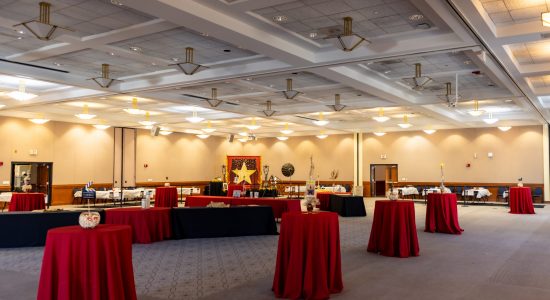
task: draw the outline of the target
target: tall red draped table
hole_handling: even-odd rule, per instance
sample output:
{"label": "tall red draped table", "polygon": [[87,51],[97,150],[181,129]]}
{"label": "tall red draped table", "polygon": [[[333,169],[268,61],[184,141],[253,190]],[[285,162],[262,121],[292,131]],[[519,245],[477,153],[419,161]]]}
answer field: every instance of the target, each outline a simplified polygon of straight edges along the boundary
{"label": "tall red draped table", "polygon": [[463,230],[459,225],[457,211],[457,201],[456,194],[452,193],[429,193],[427,199],[425,230],[427,232],[436,232],[454,234],[461,234]]}
{"label": "tall red draped table", "polygon": [[177,207],[178,205],[178,196],[177,189],[178,188],[169,186],[167,187],[157,187],[155,191],[155,207]]}
{"label": "tall red draped table", "polygon": [[415,219],[414,202],[402,200],[379,200],[375,202],[375,207],[371,232],[367,250],[373,252],[386,256],[406,257],[419,255],[419,247]]}
{"label": "tall red draped table", "polygon": [[111,300],[136,299],[136,295],[132,262],[132,228],[127,225],[120,225],[102,224],[93,229],[83,229],[79,226],[59,227],[48,231],[41,270],[37,299],[42,300],[50,299],[65,300],[83,299],[90,300]]}
{"label": "tall red draped table", "polygon": [[239,192],[240,190],[242,194],[243,188],[243,186],[238,184],[229,184],[228,187],[227,194],[225,194],[229,197],[233,197],[233,192],[238,190]]}
{"label": "tall red draped table", "polygon": [[185,202],[185,206],[190,207],[205,207],[211,202],[222,202],[231,205],[264,205],[271,206],[275,218],[281,218],[284,212],[300,212],[301,210],[300,200],[276,198],[250,198],[244,197],[240,198],[217,196],[188,196]]}
{"label": "tall red draped table", "polygon": [[9,211],[28,211],[45,209],[45,195],[42,193],[13,193],[11,199],[9,206]]}
{"label": "tall red draped table", "polygon": [[296,299],[300,298],[309,299],[328,299],[331,293],[338,293],[342,291],[343,287],[341,269],[341,262],[338,215],[332,212],[305,213],[297,212],[283,213],[281,224],[275,274],[272,289],[277,297]]}
{"label": "tall red draped table", "polygon": [[531,193],[531,189],[528,187],[510,187],[509,195],[509,199],[510,213],[517,214],[535,214]]}
{"label": "tall red draped table", "polygon": [[130,225],[132,228],[133,242],[145,244],[172,238],[171,212],[171,208],[159,207],[149,208],[145,209],[133,207],[134,208],[121,208],[109,209],[105,211],[105,224],[123,224]]}

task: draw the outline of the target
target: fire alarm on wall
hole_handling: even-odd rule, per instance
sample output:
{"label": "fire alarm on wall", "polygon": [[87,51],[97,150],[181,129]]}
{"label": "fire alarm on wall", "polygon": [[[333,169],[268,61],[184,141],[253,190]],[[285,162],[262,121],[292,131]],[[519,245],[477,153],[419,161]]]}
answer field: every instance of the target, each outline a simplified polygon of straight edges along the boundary
{"label": "fire alarm on wall", "polygon": [[144,168],[147,168],[148,166],[148,164],[146,162],[144,165]]}
{"label": "fire alarm on wall", "polygon": [[468,163],[466,163],[466,167],[468,168],[472,166],[471,165],[468,161]]}

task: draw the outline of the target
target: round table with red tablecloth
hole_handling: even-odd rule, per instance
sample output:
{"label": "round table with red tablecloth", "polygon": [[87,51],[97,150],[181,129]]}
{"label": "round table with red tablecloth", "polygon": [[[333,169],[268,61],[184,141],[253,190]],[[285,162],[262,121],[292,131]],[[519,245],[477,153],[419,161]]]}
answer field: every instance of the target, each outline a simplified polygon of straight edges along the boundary
{"label": "round table with red tablecloth", "polygon": [[371,252],[379,253],[385,256],[406,257],[419,255],[419,247],[415,221],[414,201],[398,200],[379,200],[375,202],[375,207],[371,232],[367,250]]}
{"label": "round table with red tablecloth", "polygon": [[178,205],[178,197],[177,188],[175,187],[168,186],[166,187],[157,187],[155,191],[155,202],[154,206],[157,207],[177,207]]}
{"label": "round table with red tablecloth", "polygon": [[436,232],[454,234],[461,234],[463,230],[460,226],[458,221],[457,206],[457,201],[456,194],[452,193],[430,193],[427,197],[426,217],[425,228],[425,232]]}
{"label": "round table with red tablecloth", "polygon": [[83,299],[92,300],[107,300],[136,299],[136,295],[132,262],[132,228],[127,225],[100,224],[95,229],[84,229],[78,226],[59,227],[48,231],[44,253],[38,290],[37,299],[42,300],[50,299],[65,300]]}
{"label": "round table with red tablecloth", "polygon": [[13,193],[11,199],[9,206],[9,211],[25,211],[40,210],[45,209],[45,195],[42,193]]}
{"label": "round table with red tablecloth", "polygon": [[510,213],[517,214],[535,214],[531,193],[531,189],[528,187],[511,187],[509,193],[509,199]]}
{"label": "round table with red tablecloth", "polygon": [[328,299],[331,293],[340,293],[343,288],[341,268],[341,259],[338,214],[331,212],[304,213],[300,212],[283,213],[280,229],[275,275],[272,289],[277,297],[296,299],[302,298],[307,299]]}
{"label": "round table with red tablecloth", "polygon": [[136,207],[130,208],[119,208],[109,209],[105,211],[105,224],[124,224],[132,226],[133,238],[133,242],[138,243],[150,243],[172,238],[171,212],[171,208],[159,207],[149,208],[145,209]]}

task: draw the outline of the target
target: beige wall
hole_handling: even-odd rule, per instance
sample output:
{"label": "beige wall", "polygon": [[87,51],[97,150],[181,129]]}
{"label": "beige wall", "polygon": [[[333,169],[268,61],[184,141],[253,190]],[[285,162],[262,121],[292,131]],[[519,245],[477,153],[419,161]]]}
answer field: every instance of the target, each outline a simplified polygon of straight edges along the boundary
{"label": "beige wall", "polygon": [[[364,168],[365,180],[368,180],[370,164],[383,163],[398,163],[399,181],[404,177],[409,181],[440,181],[440,171],[439,166],[442,161],[445,165],[445,181],[452,182],[514,183],[520,176],[528,183],[543,183],[543,165],[542,126],[513,127],[509,132],[502,132],[496,128],[463,129],[457,130],[441,130],[429,136],[421,131],[394,133],[389,133],[382,137],[367,135],[364,139]],[[487,152],[493,152],[494,158],[488,159]],[[381,159],[380,154],[386,154],[388,159]],[[471,167],[467,168],[466,163],[471,163]],[[477,152],[477,160],[473,157]]]}
{"label": "beige wall", "polygon": [[[61,184],[82,183],[92,180],[99,183],[108,183],[112,181],[113,149],[113,141],[112,128],[105,131],[95,129],[91,126],[59,122],[50,122],[43,125],[36,125],[24,119],[0,117],[0,135],[2,139],[0,146],[0,159],[4,164],[0,169],[0,183],[10,180],[11,161],[30,161],[53,162],[53,184]],[[29,155],[30,148],[38,150],[38,155],[34,156]]]}
{"label": "beige wall", "polygon": [[[261,156],[263,164],[270,165],[270,174],[283,178],[280,170],[283,163],[290,162],[295,166],[296,172],[292,180],[306,180],[309,170],[309,158],[312,154],[316,168],[315,172],[321,180],[329,180],[332,169],[338,169],[340,175],[338,180],[353,180],[353,135],[335,135],[323,140],[313,137],[295,137],[283,142],[273,138],[260,139],[256,141],[243,144],[237,141],[230,143],[225,138],[213,137],[201,140],[192,135],[176,133],[166,136],[151,137],[148,131],[142,130],[138,131],[137,147],[137,182],[150,181],[165,181],[167,176],[171,181],[209,180],[221,175],[221,165],[226,163],[226,155],[244,155]],[[143,164],[149,165],[146,169]]]}

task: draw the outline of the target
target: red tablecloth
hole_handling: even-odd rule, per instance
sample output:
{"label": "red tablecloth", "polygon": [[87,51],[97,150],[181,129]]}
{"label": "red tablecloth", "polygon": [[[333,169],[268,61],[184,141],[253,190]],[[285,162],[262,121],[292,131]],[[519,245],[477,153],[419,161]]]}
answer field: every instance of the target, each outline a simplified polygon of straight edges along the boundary
{"label": "red tablecloth", "polygon": [[177,189],[176,187],[172,187],[168,186],[170,187],[157,187],[155,193],[155,207],[177,207],[178,205],[178,196]]}
{"label": "red tablecloth", "polygon": [[150,243],[172,238],[171,212],[171,208],[159,207],[145,209],[139,208],[121,208],[109,209],[105,211],[105,224],[123,224],[132,226],[133,240],[136,243]]}
{"label": "red tablecloth", "polygon": [[45,195],[42,193],[13,193],[11,199],[9,206],[9,211],[28,211],[45,209]]}
{"label": "red tablecloth", "polygon": [[127,225],[102,225],[92,229],[83,229],[79,226],[59,227],[48,231],[41,271],[37,299],[73,300],[77,299],[88,300],[108,300],[136,299],[132,260],[132,238],[131,227]]}
{"label": "red tablecloth", "polygon": [[425,229],[426,232],[435,232],[455,234],[461,234],[463,230],[459,225],[457,211],[457,203],[456,194],[449,193],[445,194],[435,193],[430,193],[427,197],[427,201]]}
{"label": "red tablecloth", "polygon": [[[241,191],[241,193],[242,195],[243,187],[242,185],[234,184],[230,184],[229,186],[228,184],[227,196],[229,197],[233,197],[233,191],[237,190]],[[244,196],[243,194],[242,196]]]}
{"label": "red tablecloth", "polygon": [[277,297],[296,299],[302,298],[309,299],[328,299],[331,293],[338,293],[342,291],[343,287],[341,269],[341,262],[338,215],[331,212],[308,213],[295,212],[283,214],[281,223],[275,274],[272,289]]}
{"label": "red tablecloth", "polygon": [[509,199],[510,213],[517,214],[535,214],[532,200],[531,191],[530,187],[511,187],[509,193]]}
{"label": "red tablecloth", "polygon": [[250,198],[244,197],[240,198],[217,196],[186,196],[185,206],[190,207],[205,207],[211,202],[224,202],[225,204],[236,205],[264,205],[271,206],[275,218],[281,218],[284,212],[301,212],[301,206],[299,200],[276,198]]}
{"label": "red tablecloth", "polygon": [[414,202],[402,200],[377,200],[375,204],[372,229],[367,250],[370,252],[375,252],[385,256],[389,256],[406,257],[419,255],[419,247],[416,228],[415,219]]}

